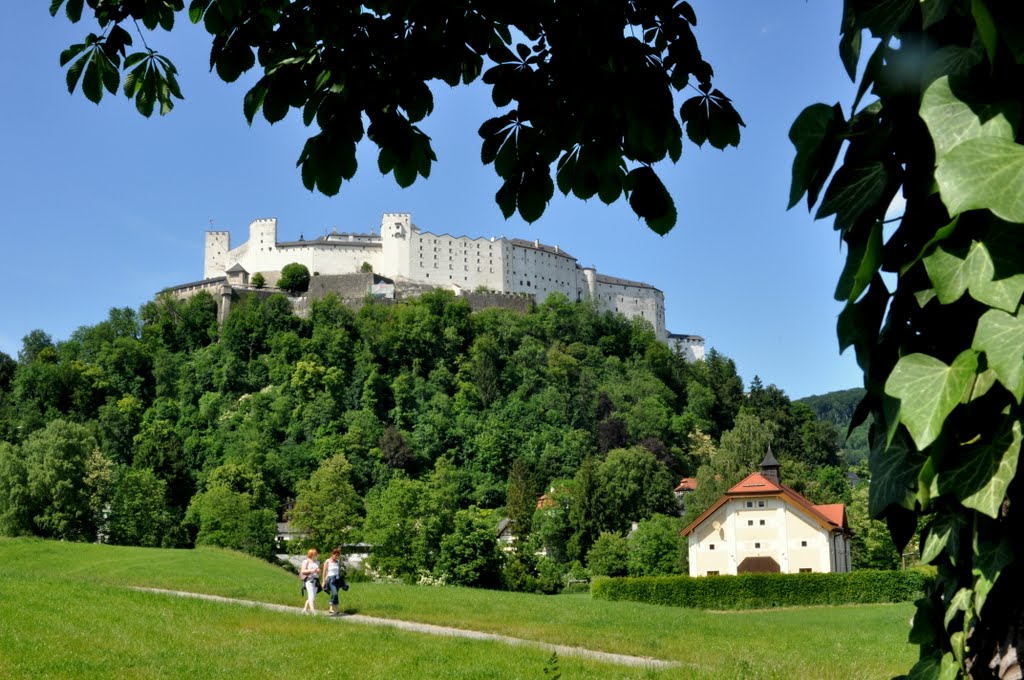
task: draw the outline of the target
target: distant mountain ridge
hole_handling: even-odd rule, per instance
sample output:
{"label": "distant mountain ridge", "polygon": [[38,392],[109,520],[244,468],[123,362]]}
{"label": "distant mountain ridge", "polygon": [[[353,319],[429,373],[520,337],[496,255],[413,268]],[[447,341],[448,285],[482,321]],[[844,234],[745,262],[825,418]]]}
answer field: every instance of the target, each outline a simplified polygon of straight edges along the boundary
{"label": "distant mountain ridge", "polygon": [[805,404],[813,410],[819,419],[831,422],[843,428],[848,427],[857,405],[867,392],[864,388],[852,388],[825,393],[821,395],[814,395],[794,400],[797,402]]}

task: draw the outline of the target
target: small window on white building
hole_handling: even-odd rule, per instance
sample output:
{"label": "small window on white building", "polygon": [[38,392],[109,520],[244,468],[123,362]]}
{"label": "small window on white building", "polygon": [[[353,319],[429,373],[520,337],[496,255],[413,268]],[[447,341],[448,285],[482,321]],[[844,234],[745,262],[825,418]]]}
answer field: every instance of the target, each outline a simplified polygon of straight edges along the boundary
{"label": "small window on white building", "polygon": [[745,506],[747,508],[752,508],[755,506],[754,505],[753,501],[746,501]]}
{"label": "small window on white building", "polygon": [[706,572],[707,577],[708,576],[715,576],[719,575],[719,571],[715,570],[711,570]]}
{"label": "small window on white building", "polygon": [[764,519],[760,519],[762,520],[759,520],[759,525],[761,526],[765,526],[766,523]]}
{"label": "small window on white building", "polygon": [[761,543],[759,542],[755,542],[754,545],[755,549],[757,549],[761,548]]}
{"label": "small window on white building", "polygon": [[709,544],[708,549],[710,550],[714,550],[715,548],[715,544],[711,543],[713,544]]}
{"label": "small window on white building", "polygon": [[765,501],[761,500],[757,502],[757,507],[761,508],[765,507]]}
{"label": "small window on white building", "polygon": [[800,568],[799,571],[799,573],[812,573],[812,569],[810,568]]}
{"label": "small window on white building", "polygon": [[747,523],[748,526],[753,526],[753,520],[748,520]]}
{"label": "small window on white building", "polygon": [[804,541],[801,541],[801,547],[807,547],[808,544],[806,540],[802,540]]}

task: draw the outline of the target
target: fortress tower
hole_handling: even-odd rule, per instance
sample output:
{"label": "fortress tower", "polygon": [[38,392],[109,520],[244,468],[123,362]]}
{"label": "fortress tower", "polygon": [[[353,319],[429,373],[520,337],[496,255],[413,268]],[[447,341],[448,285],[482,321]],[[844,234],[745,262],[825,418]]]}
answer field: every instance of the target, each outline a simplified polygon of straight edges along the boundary
{"label": "fortress tower", "polygon": [[230,233],[226,231],[207,231],[205,239],[204,274],[202,278],[207,279],[224,276],[227,268],[227,256],[230,249]]}
{"label": "fortress tower", "polygon": [[383,213],[380,230],[382,246],[382,250],[380,258],[380,273],[390,276],[408,277],[410,273],[410,262],[411,242],[413,238],[413,230],[410,213]]}
{"label": "fortress tower", "polygon": [[249,241],[250,249],[257,250],[263,248],[270,250],[277,244],[277,218],[256,219],[250,223],[250,236]]}

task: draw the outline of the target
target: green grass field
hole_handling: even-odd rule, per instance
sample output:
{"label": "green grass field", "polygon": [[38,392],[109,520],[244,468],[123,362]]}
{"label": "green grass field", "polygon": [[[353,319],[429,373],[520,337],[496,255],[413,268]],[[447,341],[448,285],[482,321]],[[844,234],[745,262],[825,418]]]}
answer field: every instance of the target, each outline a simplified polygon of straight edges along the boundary
{"label": "green grass field", "polygon": [[[0,538],[0,678],[106,678],[309,677],[326,673],[339,678],[443,678],[544,679],[549,653],[542,649],[489,642],[435,637],[317,617],[308,617],[128,590],[125,586],[148,586],[301,606],[297,579],[281,569],[249,557],[218,550],[173,551]],[[342,607],[348,612],[467,628],[543,642],[677,661],[681,666],[668,671],[628,668],[563,656],[558,662],[562,678],[796,678],[807,679],[886,678],[908,670],[916,657],[916,648],[906,643],[911,604],[803,608],[720,613],[591,600],[588,595],[541,596],[466,589],[357,583],[343,596]],[[317,603],[326,610],[325,595]]]}

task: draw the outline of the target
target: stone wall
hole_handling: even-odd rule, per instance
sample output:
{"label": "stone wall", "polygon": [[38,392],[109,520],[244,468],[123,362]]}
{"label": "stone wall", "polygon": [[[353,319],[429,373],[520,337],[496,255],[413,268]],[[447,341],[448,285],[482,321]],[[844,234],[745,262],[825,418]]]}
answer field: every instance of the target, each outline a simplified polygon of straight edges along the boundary
{"label": "stone wall", "polygon": [[528,295],[491,292],[466,292],[459,297],[467,302],[474,313],[491,308],[499,308],[516,312],[527,313],[532,309],[534,302],[533,297]]}
{"label": "stone wall", "polygon": [[343,300],[357,300],[362,301],[372,290],[372,285],[382,278],[372,273],[365,273],[360,272],[347,274],[311,276],[307,297],[317,299],[325,297],[328,293],[333,293]]}

